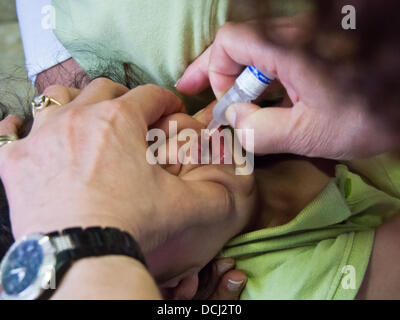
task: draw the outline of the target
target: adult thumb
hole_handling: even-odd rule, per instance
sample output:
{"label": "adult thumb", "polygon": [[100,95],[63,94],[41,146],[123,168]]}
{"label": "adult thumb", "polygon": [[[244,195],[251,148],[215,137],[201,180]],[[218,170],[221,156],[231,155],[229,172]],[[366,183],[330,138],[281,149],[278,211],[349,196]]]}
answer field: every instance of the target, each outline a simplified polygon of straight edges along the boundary
{"label": "adult thumb", "polygon": [[[249,130],[255,134],[251,135],[254,137],[254,143],[250,143],[247,135],[237,134],[237,136],[242,145],[247,151],[262,155],[265,154],[290,152],[288,142],[290,130],[289,127],[291,112],[291,108],[272,107],[266,108],[261,108],[256,105],[248,103],[237,103],[229,107],[226,112],[226,117],[231,126],[236,129]],[[254,145],[254,150],[248,150],[253,147]]]}

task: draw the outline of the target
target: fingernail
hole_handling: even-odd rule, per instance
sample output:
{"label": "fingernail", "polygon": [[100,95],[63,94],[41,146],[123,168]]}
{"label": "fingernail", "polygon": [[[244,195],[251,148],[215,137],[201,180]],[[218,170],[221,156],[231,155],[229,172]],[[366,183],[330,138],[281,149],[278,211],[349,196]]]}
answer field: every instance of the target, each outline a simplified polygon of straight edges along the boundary
{"label": "fingernail", "polygon": [[241,290],[242,287],[244,283],[244,280],[238,281],[236,281],[229,279],[227,284],[227,288],[229,291],[233,291],[235,292]]}
{"label": "fingernail", "polygon": [[215,89],[214,93],[215,97],[216,97],[217,101],[221,100],[227,92],[227,90],[225,91],[216,91]]}
{"label": "fingernail", "polygon": [[174,85],[175,88],[177,88],[179,84],[179,83],[181,80],[181,79],[180,77]]}
{"label": "fingernail", "polygon": [[219,275],[221,275],[225,274],[225,273],[233,268],[235,264],[233,260],[221,260],[216,262],[217,266],[217,271]]}

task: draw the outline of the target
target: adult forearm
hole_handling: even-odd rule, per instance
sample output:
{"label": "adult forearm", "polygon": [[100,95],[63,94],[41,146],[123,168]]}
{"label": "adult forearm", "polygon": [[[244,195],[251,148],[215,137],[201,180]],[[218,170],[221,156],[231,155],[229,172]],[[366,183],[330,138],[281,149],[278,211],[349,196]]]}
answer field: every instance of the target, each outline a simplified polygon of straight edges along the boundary
{"label": "adult forearm", "polygon": [[153,279],[147,270],[140,262],[129,257],[115,255],[82,259],[74,263],[68,271],[60,283],[56,285],[56,290],[51,299],[133,299],[137,300],[148,299],[160,299],[161,296]]}

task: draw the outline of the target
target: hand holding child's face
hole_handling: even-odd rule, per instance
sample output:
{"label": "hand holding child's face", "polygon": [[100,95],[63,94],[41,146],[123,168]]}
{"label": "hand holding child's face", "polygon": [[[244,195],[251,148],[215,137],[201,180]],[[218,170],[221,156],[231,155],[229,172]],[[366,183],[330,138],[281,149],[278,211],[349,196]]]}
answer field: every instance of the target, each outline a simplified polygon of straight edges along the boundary
{"label": "hand holding child's face", "polygon": [[[166,165],[165,169],[172,174],[188,180],[206,180],[218,183],[224,180],[224,184],[229,184],[237,193],[233,195],[235,199],[235,205],[231,213],[216,224],[195,225],[183,233],[169,240],[162,246],[153,251],[146,257],[151,271],[162,287],[176,287],[180,282],[192,287],[194,296],[197,289],[197,273],[211,260],[217,255],[227,241],[242,231],[249,223],[253,216],[256,200],[255,183],[253,175],[243,176],[235,175],[235,164],[206,165],[198,164],[189,164],[183,165],[178,163],[173,165]],[[182,113],[172,115],[161,120],[156,126],[167,132],[170,121],[177,121],[179,133],[186,128],[190,128],[199,133],[201,129],[205,129],[212,116],[213,103],[193,117]],[[174,192],[174,190],[166,190],[166,192]],[[221,199],[222,204],[227,199]],[[173,137],[169,137],[171,143]],[[176,209],[179,210],[179,202]]]}

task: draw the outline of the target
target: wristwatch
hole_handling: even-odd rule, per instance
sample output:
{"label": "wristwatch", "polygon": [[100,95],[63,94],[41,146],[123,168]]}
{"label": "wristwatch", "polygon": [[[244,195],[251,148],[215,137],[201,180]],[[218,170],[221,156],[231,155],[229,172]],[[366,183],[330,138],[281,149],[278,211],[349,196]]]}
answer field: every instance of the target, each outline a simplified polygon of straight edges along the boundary
{"label": "wristwatch", "polygon": [[16,300],[48,299],[55,290],[62,278],[73,262],[82,258],[109,255],[125,255],[138,260],[145,265],[145,260],[138,245],[131,235],[116,228],[91,227],[86,229],[78,228],[72,228],[66,229],[61,232],[54,232],[47,234],[35,234],[29,235],[17,241],[10,247],[0,265],[0,298]]}

